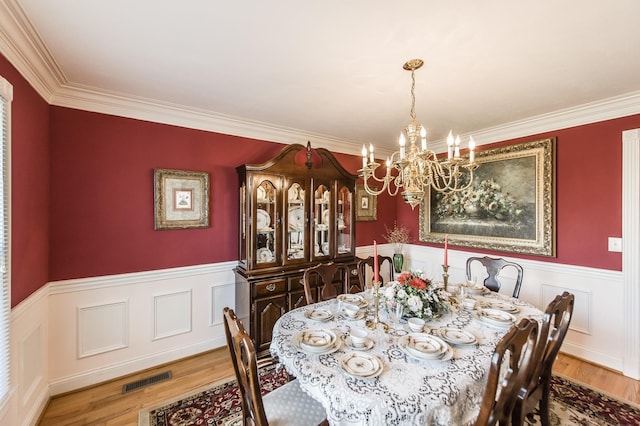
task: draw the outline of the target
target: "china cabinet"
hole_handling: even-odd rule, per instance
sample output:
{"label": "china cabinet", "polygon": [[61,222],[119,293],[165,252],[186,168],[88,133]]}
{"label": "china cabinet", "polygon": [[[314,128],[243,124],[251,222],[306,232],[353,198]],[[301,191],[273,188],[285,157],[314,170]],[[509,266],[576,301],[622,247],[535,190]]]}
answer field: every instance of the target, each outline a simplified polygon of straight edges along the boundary
{"label": "china cabinet", "polygon": [[305,269],[322,262],[336,262],[348,264],[351,273],[349,282],[341,284],[344,291],[359,291],[355,250],[355,221],[354,196],[356,176],[346,171],[329,151],[323,148],[311,149],[310,145],[293,144],[286,147],[274,158],[262,164],[253,165],[245,164],[237,168],[239,179],[239,263],[236,269],[236,304],[249,303],[250,333],[259,352],[267,351],[271,338],[271,331],[278,318],[287,311],[306,304],[302,276]]}

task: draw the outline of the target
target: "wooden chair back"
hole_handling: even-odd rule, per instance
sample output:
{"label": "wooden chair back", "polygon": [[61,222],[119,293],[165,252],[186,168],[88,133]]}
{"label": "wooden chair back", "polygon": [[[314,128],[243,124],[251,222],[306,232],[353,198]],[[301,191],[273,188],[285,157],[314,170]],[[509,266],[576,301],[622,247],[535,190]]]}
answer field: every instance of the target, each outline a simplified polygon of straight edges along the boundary
{"label": "wooden chair back", "polygon": [[[307,304],[312,304],[321,301],[333,299],[339,294],[347,293],[349,279],[349,269],[348,265],[331,262],[327,263],[321,263],[315,266],[306,269],[303,275],[303,282]],[[316,301],[316,293],[319,297]]]}
{"label": "wooden chair back", "polygon": [[536,406],[540,403],[540,416],[542,425],[550,425],[549,406],[550,383],[553,364],[568,331],[572,316],[575,299],[574,295],[565,291],[562,295],[558,295],[546,308],[540,333],[539,343],[534,362],[535,367],[527,379],[520,392],[514,415],[520,422],[524,422],[525,416],[534,410]]}
{"label": "wooden chair back", "polygon": [[241,404],[243,420],[243,425],[268,426],[268,422],[264,408],[260,388],[257,364],[257,358],[254,345],[244,327],[232,309],[225,307],[223,312],[226,338],[229,347],[241,397]]}
{"label": "wooden chair back", "polygon": [[[373,280],[374,262],[374,256],[370,256],[366,258],[358,260],[357,267],[359,279],[363,289],[370,288],[370,284]],[[392,258],[387,256],[378,255],[379,274],[382,285],[394,280],[394,272]],[[388,271],[386,281],[382,271]],[[371,279],[366,279],[368,275]]]}
{"label": "wooden chair back", "polygon": [[516,269],[517,275],[513,293],[513,298],[518,298],[519,296],[523,278],[523,270],[522,266],[514,262],[508,261],[502,258],[494,258],[487,256],[482,257],[471,257],[466,260],[466,271],[467,279],[471,280],[472,273],[471,268],[474,261],[480,262],[486,270],[488,275],[484,281],[484,286],[491,290],[491,291],[498,292],[501,286],[501,284],[497,277],[501,270],[506,267],[512,267]]}
{"label": "wooden chair back", "polygon": [[[478,416],[475,423],[476,426],[494,425],[498,423],[506,425],[510,424],[518,393],[526,379],[532,366],[536,349],[538,334],[538,322],[524,317],[517,326],[513,326],[499,342],[492,357],[488,379]],[[501,370],[506,367],[505,376],[501,379]],[[507,362],[505,355],[509,354]]]}

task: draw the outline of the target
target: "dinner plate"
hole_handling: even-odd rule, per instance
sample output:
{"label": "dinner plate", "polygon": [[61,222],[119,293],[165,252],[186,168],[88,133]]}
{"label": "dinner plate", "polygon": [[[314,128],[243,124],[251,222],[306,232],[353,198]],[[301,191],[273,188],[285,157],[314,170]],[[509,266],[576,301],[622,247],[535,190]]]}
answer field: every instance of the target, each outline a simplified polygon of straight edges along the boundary
{"label": "dinner plate", "polygon": [[365,300],[363,296],[356,294],[341,294],[336,297],[338,301],[346,303],[348,303],[356,305],[362,308],[368,305],[367,301]]}
{"label": "dinner plate", "polygon": [[270,216],[268,212],[262,209],[257,209],[257,216],[256,225],[257,229],[264,229],[269,227],[270,223]]}
{"label": "dinner plate", "polygon": [[444,340],[450,344],[459,345],[472,345],[477,342],[477,338],[471,333],[467,331],[455,328],[449,328],[442,328],[437,330],[438,335]]}
{"label": "dinner plate", "polygon": [[304,226],[304,207],[293,207],[289,209],[288,216],[288,222],[290,227],[294,229],[302,229]]}
{"label": "dinner plate", "polygon": [[313,309],[305,311],[304,316],[309,319],[318,321],[325,322],[332,320],[334,316],[333,316],[332,312],[326,309]]}
{"label": "dinner plate", "polygon": [[293,186],[289,188],[288,193],[288,200],[291,201],[298,199],[299,191],[298,187],[294,186]]}
{"label": "dinner plate", "polygon": [[398,341],[400,347],[414,357],[422,359],[441,359],[450,346],[447,343],[438,337],[422,333],[409,333],[409,334],[401,337]]}
{"label": "dinner plate", "polygon": [[381,360],[374,355],[364,352],[357,351],[344,354],[339,361],[339,366],[344,372],[353,377],[360,378],[373,378],[378,376],[382,373],[384,368]]}
{"label": "dinner plate", "polygon": [[506,312],[495,309],[484,308],[476,310],[475,315],[480,322],[502,328],[508,328],[515,323],[516,319],[511,313]]}
{"label": "dinner plate", "polygon": [[273,253],[267,248],[261,248],[257,250],[257,257],[258,261],[262,263],[269,262],[273,261]]}
{"label": "dinner plate", "polygon": [[303,332],[298,332],[292,336],[291,341],[292,346],[297,350],[304,353],[311,355],[325,355],[333,353],[340,349],[342,346],[342,339],[336,339],[334,345],[329,347],[325,351],[316,352],[307,350],[301,346],[300,342],[300,338]]}
{"label": "dinner plate", "polygon": [[520,310],[514,305],[510,303],[504,301],[496,300],[483,300],[480,305],[483,308],[487,308],[492,309],[499,310],[511,313],[516,313]]}
{"label": "dinner plate", "polygon": [[330,210],[325,210],[322,215],[322,222],[323,224],[328,226],[330,223]]}
{"label": "dinner plate", "polygon": [[370,350],[374,346],[374,342],[373,340],[369,338],[364,345],[365,346],[356,346],[354,345],[350,336],[348,336],[344,338],[345,345],[351,349],[354,349],[364,351]]}
{"label": "dinner plate", "polygon": [[404,352],[411,358],[418,361],[423,362],[432,362],[436,363],[448,361],[453,358],[453,354],[454,354],[452,346],[448,346],[446,350],[441,357],[437,358],[426,358],[418,356],[408,349],[404,347]]}
{"label": "dinner plate", "polygon": [[301,332],[299,339],[301,348],[311,352],[324,352],[334,346],[337,338],[335,333],[329,330],[321,329],[316,330],[306,330]]}
{"label": "dinner plate", "polygon": [[465,292],[466,290],[467,294],[474,295],[480,295],[489,290],[487,288],[482,285],[477,285],[473,287],[466,287]]}

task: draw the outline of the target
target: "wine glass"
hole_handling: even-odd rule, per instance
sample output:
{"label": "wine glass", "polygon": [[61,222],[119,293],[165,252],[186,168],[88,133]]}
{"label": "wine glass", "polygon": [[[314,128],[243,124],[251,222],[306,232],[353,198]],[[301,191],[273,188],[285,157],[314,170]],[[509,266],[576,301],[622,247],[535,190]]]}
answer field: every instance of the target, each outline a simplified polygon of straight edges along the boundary
{"label": "wine glass", "polygon": [[389,310],[389,314],[394,325],[395,334],[397,335],[401,320],[405,312],[405,308],[402,303],[396,302],[395,305],[392,305]]}

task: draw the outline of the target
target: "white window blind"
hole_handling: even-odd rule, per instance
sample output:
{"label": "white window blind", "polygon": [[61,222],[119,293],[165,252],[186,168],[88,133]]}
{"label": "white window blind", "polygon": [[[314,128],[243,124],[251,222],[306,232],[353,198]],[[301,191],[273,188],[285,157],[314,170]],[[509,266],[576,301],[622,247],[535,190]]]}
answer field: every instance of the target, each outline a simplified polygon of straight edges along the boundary
{"label": "white window blind", "polygon": [[0,402],[4,399],[9,392],[10,368],[10,333],[9,329],[10,321],[10,221],[10,122],[10,115],[13,92],[12,87],[4,78],[0,77],[0,168],[0,272],[1,276],[0,297]]}

